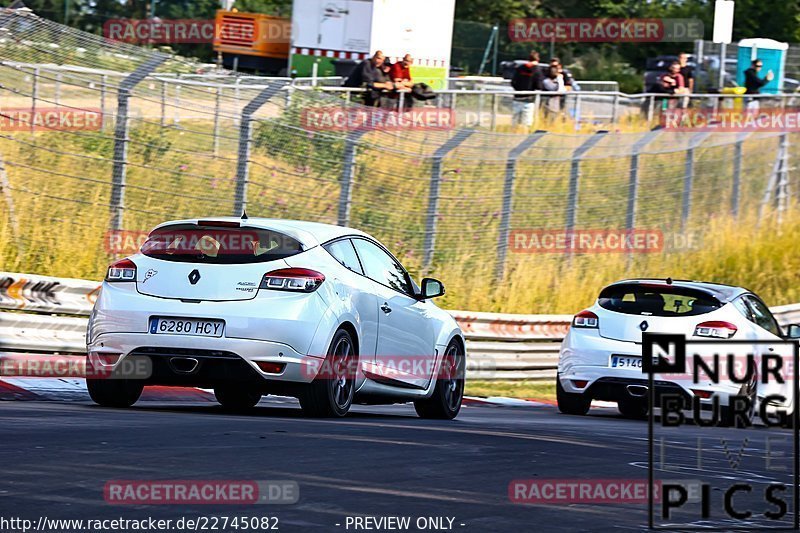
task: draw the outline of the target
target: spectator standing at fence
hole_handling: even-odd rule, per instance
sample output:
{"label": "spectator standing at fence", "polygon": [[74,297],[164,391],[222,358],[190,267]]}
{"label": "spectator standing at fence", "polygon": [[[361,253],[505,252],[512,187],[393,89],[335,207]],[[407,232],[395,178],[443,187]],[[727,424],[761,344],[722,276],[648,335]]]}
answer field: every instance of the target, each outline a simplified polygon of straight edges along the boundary
{"label": "spectator standing at fence", "polygon": [[[559,75],[558,66],[552,65],[548,68],[547,74],[542,81],[542,86],[544,91],[560,93],[564,91],[563,75]],[[550,114],[557,114],[561,108],[561,98],[558,96],[549,96],[546,101],[545,108]]]}
{"label": "spectator standing at fence", "polygon": [[[406,54],[401,61],[395,63],[391,66],[389,74],[391,80],[394,84],[397,90],[401,90],[410,91],[414,84],[411,78],[410,69],[413,63],[413,59],[410,54]],[[410,93],[406,92],[403,99],[405,109],[412,107],[413,103]],[[397,92],[392,94],[392,98],[397,98]]]}
{"label": "spectator standing at fence", "polygon": [[751,67],[745,70],[744,74],[745,78],[745,82],[746,94],[760,94],[760,89],[767,84],[775,77],[771,70],[766,74],[764,78],[759,78],[758,74],[763,67],[763,64],[760,58],[752,61]]}
{"label": "spectator standing at fence", "polygon": [[[531,51],[527,62],[517,67],[512,78],[511,83],[513,89],[518,92],[527,91],[537,91],[542,90],[542,73],[539,67],[539,54],[535,51]],[[532,125],[535,108],[535,97],[532,95],[515,95],[512,107],[513,112],[512,123],[515,125],[523,125],[528,128]]]}
{"label": "spectator standing at fence", "polygon": [[678,61],[680,68],[680,73],[684,79],[685,85],[689,93],[694,93],[695,79],[694,68],[688,64],[688,53],[683,52],[678,55]]}
{"label": "spectator standing at fence", "polygon": [[[680,63],[674,60],[670,65],[667,73],[663,74],[660,79],[661,88],[664,93],[672,95],[684,95],[689,93],[683,76],[680,71]],[[681,99],[670,99],[664,103],[670,108],[674,108],[681,104]]]}
{"label": "spectator standing at fence", "polygon": [[555,57],[550,59],[550,66],[557,68],[559,87],[560,87],[559,91],[565,91],[576,90],[574,80],[570,72],[564,68],[558,57]]}
{"label": "spectator standing at fence", "polygon": [[[769,83],[774,77],[772,70],[768,71],[764,78],[759,78],[759,73],[763,67],[763,63],[760,59],[756,59],[751,62],[751,67],[744,71],[746,93],[750,95],[759,94],[762,87]],[[748,109],[759,110],[759,103],[758,98],[750,98],[746,105]]]}
{"label": "spectator standing at fence", "polygon": [[383,72],[382,67],[385,61],[385,57],[382,51],[378,50],[372,57],[361,62],[351,74],[345,82],[345,87],[361,87],[366,89],[363,97],[364,105],[371,107],[376,107],[380,106],[381,96],[383,90],[392,90],[395,86],[390,80],[387,74]]}

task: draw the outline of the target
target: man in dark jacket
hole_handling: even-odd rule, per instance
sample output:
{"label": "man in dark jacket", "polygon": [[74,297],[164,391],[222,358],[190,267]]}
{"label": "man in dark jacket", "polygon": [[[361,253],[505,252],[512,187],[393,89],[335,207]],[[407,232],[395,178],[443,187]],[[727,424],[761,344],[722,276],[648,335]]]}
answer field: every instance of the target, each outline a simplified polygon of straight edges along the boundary
{"label": "man in dark jacket", "polygon": [[764,78],[759,78],[758,75],[763,66],[762,60],[757,59],[752,61],[752,66],[744,71],[746,94],[759,94],[762,87],[770,82],[775,77],[771,69]]}
{"label": "man in dark jacket", "polygon": [[382,69],[385,57],[382,51],[378,50],[372,57],[363,61],[358,65],[345,82],[345,87],[364,87],[366,90],[364,94],[364,105],[372,107],[376,107],[380,106],[381,91],[394,89],[394,85],[388,76]]}
{"label": "man in dark jacket", "polygon": [[[760,89],[771,81],[774,77],[773,72],[770,70],[764,78],[759,78],[758,74],[763,67],[762,61],[758,59],[752,60],[752,66],[744,71],[746,94],[760,94]],[[747,109],[758,109],[759,105],[758,98],[751,99],[747,104]]]}
{"label": "man in dark jacket", "polygon": [[[538,91],[542,89],[543,74],[539,67],[539,54],[535,51],[531,51],[527,62],[517,67],[511,81],[512,88],[516,91]],[[513,116],[512,120],[515,125],[520,124],[527,127],[531,125],[533,121],[534,105],[534,97],[530,95],[515,95],[513,105]]]}

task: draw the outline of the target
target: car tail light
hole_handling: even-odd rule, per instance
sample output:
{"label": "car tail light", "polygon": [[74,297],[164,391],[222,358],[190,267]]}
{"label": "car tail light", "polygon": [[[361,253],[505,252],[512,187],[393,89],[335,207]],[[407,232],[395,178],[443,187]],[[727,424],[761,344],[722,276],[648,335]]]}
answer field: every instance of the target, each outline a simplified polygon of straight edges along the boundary
{"label": "car tail light", "polygon": [[136,280],[136,265],[129,259],[124,259],[117,261],[110,265],[107,271],[106,281],[111,282],[128,282]]}
{"label": "car tail light", "polygon": [[701,399],[710,399],[713,393],[711,392],[713,391],[695,389],[691,389],[692,393],[696,396]]}
{"label": "car tail light", "polygon": [[324,275],[316,271],[304,268],[289,268],[272,271],[264,275],[259,288],[264,289],[279,290],[301,292],[313,292],[320,286],[325,279]]}
{"label": "car tail light", "polygon": [[585,387],[588,383],[588,380],[571,380],[574,386],[581,389]]}
{"label": "car tail light", "polygon": [[257,361],[256,363],[260,370],[266,373],[276,374],[280,374],[283,370],[286,364],[282,363],[278,363],[261,361]]}
{"label": "car tail light", "polygon": [[575,315],[572,322],[572,326],[578,328],[599,328],[599,321],[598,316],[594,313],[588,310],[584,310]]}
{"label": "car tail light", "polygon": [[697,325],[695,329],[694,335],[701,337],[708,337],[726,339],[733,337],[737,331],[737,327],[732,323],[724,321],[707,321]]}
{"label": "car tail light", "polygon": [[98,360],[103,364],[112,366],[116,364],[119,360],[122,354],[108,353],[98,353],[97,356]]}

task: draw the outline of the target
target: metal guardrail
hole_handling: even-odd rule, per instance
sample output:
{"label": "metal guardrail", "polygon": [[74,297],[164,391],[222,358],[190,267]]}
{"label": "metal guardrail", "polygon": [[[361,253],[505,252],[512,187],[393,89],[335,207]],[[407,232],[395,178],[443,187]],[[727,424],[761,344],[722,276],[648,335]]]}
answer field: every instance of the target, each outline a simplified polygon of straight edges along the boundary
{"label": "metal guardrail", "polygon": [[[99,286],[97,282],[13,273],[0,272],[0,309],[8,312],[0,312],[0,353],[4,351],[76,355],[85,354],[84,338],[87,322]],[[560,344],[568,330],[572,319],[572,315],[531,315],[488,313],[455,310],[449,312],[458,322],[467,339],[468,379],[520,380],[552,380],[555,376]],[[792,323],[800,323],[800,304],[772,307],[774,314],[782,326]]]}

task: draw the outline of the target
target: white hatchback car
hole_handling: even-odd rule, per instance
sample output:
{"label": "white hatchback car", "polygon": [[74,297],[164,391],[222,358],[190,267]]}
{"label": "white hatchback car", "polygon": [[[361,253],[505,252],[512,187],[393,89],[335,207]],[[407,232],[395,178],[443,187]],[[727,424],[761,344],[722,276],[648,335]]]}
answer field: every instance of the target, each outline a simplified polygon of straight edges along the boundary
{"label": "white hatchback car", "polygon": [[[139,253],[110,265],[89,322],[87,337],[88,367],[97,371],[86,383],[93,401],[106,406],[131,406],[139,397],[144,385],[173,385],[214,389],[217,400],[225,407],[241,409],[254,406],[265,393],[297,396],[304,411],[315,416],[344,416],[353,402],[374,404],[412,401],[421,417],[452,419],[458,414],[463,396],[466,353],[464,338],[455,320],[430,300],[445,293],[442,283],[432,278],[423,279],[420,288],[388,250],[370,235],[350,228],[309,222],[244,217],[171,221],[157,226],[150,234]],[[148,375],[110,380],[115,368],[133,355],[148,362]]]}
{"label": "white hatchback car", "polygon": [[[617,282],[603,289],[594,305],[574,316],[571,328],[561,345],[557,378],[557,404],[562,413],[582,415],[588,413],[592,399],[616,402],[622,415],[641,419],[648,411],[648,380],[642,369],[642,332],[683,335],[687,340],[783,341],[785,337],[776,319],[760,298],[744,288],[704,282],[665,279],[637,279]],[[728,424],[733,413],[728,404],[731,395],[744,395],[752,399],[753,407],[768,394],[783,394],[792,405],[791,383],[787,382],[780,390],[774,390],[775,384],[759,385],[757,372],[752,372],[752,382],[737,384],[727,379],[694,383],[694,376],[685,375],[656,374],[656,401],[663,394],[675,394],[683,398],[686,406],[697,397],[702,409],[708,409],[715,400],[719,402],[721,419]],[[762,350],[781,352],[787,348],[761,348],[756,344],[742,344],[746,352],[757,354]],[[697,351],[713,353],[719,348],[704,345]],[[799,328],[792,326],[791,331],[794,338]],[[783,358],[791,358],[792,353],[779,354]]]}

